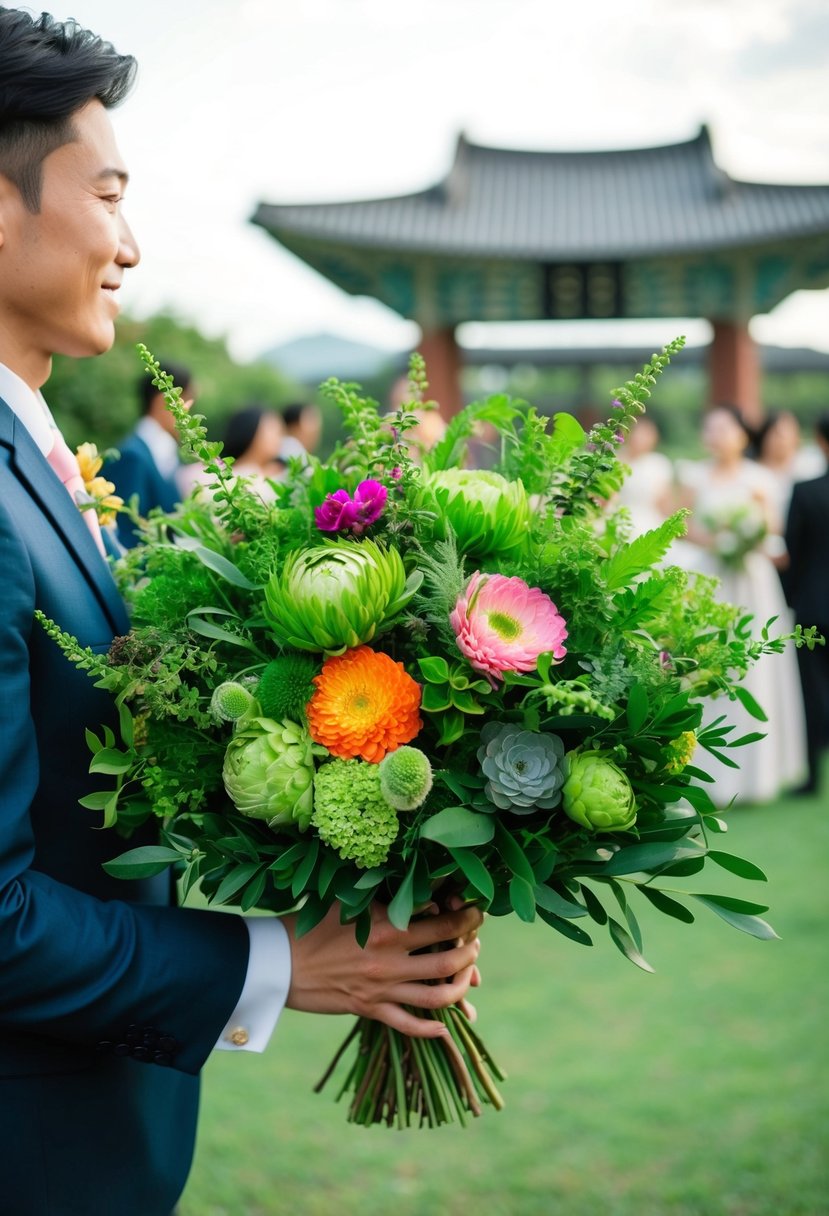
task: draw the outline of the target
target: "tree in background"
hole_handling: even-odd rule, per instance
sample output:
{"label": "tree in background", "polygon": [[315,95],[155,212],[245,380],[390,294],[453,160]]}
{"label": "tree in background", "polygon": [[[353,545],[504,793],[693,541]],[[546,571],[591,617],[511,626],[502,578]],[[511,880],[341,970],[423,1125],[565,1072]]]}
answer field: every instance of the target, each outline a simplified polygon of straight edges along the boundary
{"label": "tree in background", "polygon": [[117,445],[133,426],[139,414],[137,387],[143,369],[134,347],[143,341],[162,363],[165,359],[191,367],[198,395],[197,410],[206,417],[211,437],[220,438],[226,417],[242,406],[253,401],[276,408],[302,398],[306,393],[272,366],[260,361],[247,364],[238,363],[230,356],[224,338],[207,338],[195,328],[164,312],[142,320],[122,317],[117,326],[115,345],[106,355],[78,360],[56,356],[46,395],[57,422],[71,446],[87,441],[96,443],[100,450]]}

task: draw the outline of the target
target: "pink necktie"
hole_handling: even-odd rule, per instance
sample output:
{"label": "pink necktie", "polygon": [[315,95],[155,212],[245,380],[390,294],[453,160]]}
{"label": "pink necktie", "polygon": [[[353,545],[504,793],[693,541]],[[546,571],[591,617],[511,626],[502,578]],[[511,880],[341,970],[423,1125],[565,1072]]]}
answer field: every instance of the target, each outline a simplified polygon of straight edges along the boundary
{"label": "pink necktie", "polygon": [[[86,492],[77,458],[66,443],[58,429],[53,429],[53,447],[47,457],[49,463],[69,493],[75,505],[82,500]],[[101,554],[106,557],[106,550],[104,545],[99,522],[94,507],[80,512]],[[80,501],[77,494],[81,495]]]}

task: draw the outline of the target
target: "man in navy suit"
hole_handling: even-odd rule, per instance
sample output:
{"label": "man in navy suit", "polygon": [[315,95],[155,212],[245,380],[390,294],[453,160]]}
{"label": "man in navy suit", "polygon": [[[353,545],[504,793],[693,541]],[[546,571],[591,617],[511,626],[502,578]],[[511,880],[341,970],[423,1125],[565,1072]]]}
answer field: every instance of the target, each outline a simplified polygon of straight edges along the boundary
{"label": "man in navy suit", "polygon": [[[785,533],[789,563],[783,579],[787,597],[799,624],[816,626],[827,639],[827,645],[811,650],[802,648],[797,651],[804,697],[809,774],[801,793],[813,793],[819,789],[821,752],[829,745],[829,468],[821,477],[794,484]],[[829,462],[829,413],[818,420],[815,439]]]}
{"label": "man in navy suit", "polygon": [[[145,374],[137,383],[142,415],[133,431],[118,445],[119,459],[108,463],[103,473],[115,484],[117,494],[127,502],[136,497],[139,515],[145,516],[156,507],[169,513],[182,498],[176,475],[180,467],[178,438],[173,417],[166,407],[163,395]],[[184,401],[192,399],[191,374],[189,369],[162,359],[160,364],[182,390]],[[139,539],[135,528],[127,513],[121,513],[117,518],[118,539],[125,548],[133,547]]]}
{"label": "man in navy suit", "polygon": [[[96,831],[95,817],[77,804],[91,790],[83,727],[113,720],[111,700],[69,665],[33,617],[36,608],[99,653],[129,626],[107,565],[57,466],[62,444],[41,394],[55,353],[79,357],[102,353],[112,345],[120,285],[140,254],[121,210],[127,173],[107,113],[130,90],[135,63],[87,31],[18,10],[0,8],[0,738],[0,1212],[9,1216],[168,1216],[184,1185],[192,1155],[200,1070],[213,1048],[262,1050],[284,1003],[300,1010],[367,1014],[412,1034],[435,1033],[402,1007],[446,1005],[463,997],[476,976],[478,912],[470,908],[428,918],[399,934],[379,907],[365,951],[333,912],[317,929],[297,940],[291,919],[244,917],[171,907],[169,883],[162,878],[128,884],[106,877],[101,864],[124,849],[115,833]],[[447,961],[454,977],[437,987],[419,982],[445,976]],[[153,840],[148,825],[133,839],[136,846]],[[452,941],[449,952],[428,952],[429,945]]]}

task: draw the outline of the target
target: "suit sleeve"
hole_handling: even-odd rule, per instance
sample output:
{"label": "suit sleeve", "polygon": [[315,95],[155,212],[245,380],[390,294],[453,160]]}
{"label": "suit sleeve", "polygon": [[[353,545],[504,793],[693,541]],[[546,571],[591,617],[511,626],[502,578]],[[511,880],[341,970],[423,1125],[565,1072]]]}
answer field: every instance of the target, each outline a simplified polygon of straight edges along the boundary
{"label": "suit sleeve", "polygon": [[250,940],[241,916],[100,900],[34,869],[35,843],[30,810],[47,757],[40,755],[30,707],[29,640],[36,592],[29,556],[10,518],[0,503],[0,585],[4,590],[0,619],[0,1025],[10,1031],[90,1049],[119,1050],[139,1028],[151,1028],[152,1051],[143,1057],[196,1074],[214,1045],[244,988]]}
{"label": "suit sleeve", "polygon": [[[152,485],[152,471],[146,459],[134,449],[125,445],[118,460],[107,465],[103,472],[115,485],[117,494],[127,503],[136,494],[138,499],[138,510],[143,516],[154,504],[154,489]],[[118,514],[116,522],[119,542],[126,548],[133,548],[138,542],[138,536],[134,525],[126,515]]]}

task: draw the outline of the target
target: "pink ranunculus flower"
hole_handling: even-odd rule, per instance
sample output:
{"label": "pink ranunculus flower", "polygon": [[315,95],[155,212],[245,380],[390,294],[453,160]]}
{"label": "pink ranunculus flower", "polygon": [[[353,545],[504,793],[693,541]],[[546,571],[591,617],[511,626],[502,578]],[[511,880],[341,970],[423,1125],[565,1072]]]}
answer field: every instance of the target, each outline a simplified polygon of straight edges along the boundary
{"label": "pink ranunculus flower", "polygon": [[464,592],[458,599],[450,618],[460,651],[467,657],[471,665],[494,679],[500,679],[506,671],[528,672],[535,669],[539,655],[550,651],[558,662],[567,654],[563,642],[568,636],[564,621],[551,599],[538,588],[531,588],[521,578],[485,574],[478,571],[473,574]]}
{"label": "pink ranunculus flower", "polygon": [[338,490],[328,495],[321,506],[315,509],[315,521],[319,530],[332,532],[341,531],[349,531],[358,536],[379,518],[384,509],[388,493],[385,486],[373,479],[367,479],[358,484],[352,498],[345,489]]}

